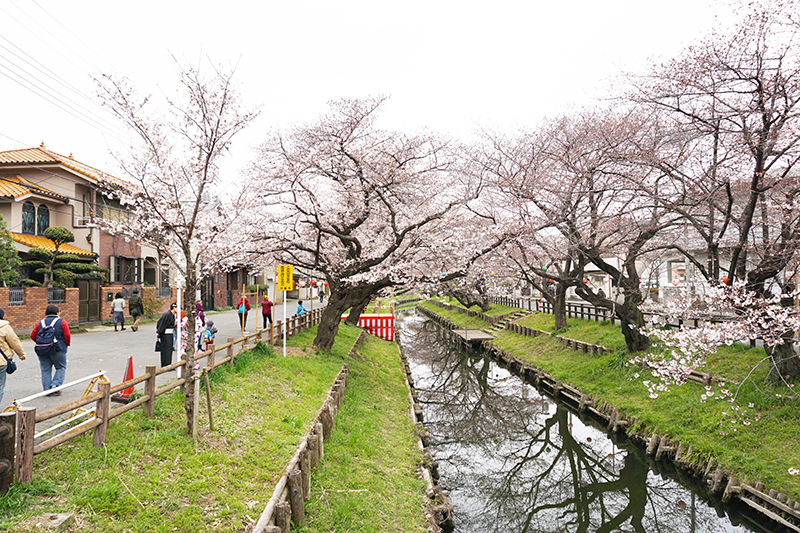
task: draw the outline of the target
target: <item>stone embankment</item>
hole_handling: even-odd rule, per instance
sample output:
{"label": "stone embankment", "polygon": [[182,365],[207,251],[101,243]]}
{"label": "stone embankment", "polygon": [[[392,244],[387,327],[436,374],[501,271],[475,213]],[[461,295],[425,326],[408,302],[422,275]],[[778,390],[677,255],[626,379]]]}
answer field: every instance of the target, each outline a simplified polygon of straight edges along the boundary
{"label": "stone embankment", "polygon": [[[734,473],[720,465],[712,458],[706,462],[696,459],[692,447],[673,440],[668,436],[644,431],[630,431],[631,427],[636,427],[636,420],[621,413],[608,403],[585,394],[576,388],[554,378],[536,366],[497,347],[489,341],[483,341],[482,346],[486,352],[513,373],[520,376],[546,394],[561,402],[569,408],[592,419],[611,434],[626,438],[631,442],[645,449],[647,454],[657,463],[669,461],[673,464],[680,478],[700,482],[699,486],[713,503],[726,504],[736,501],[746,506],[751,512],[742,515],[743,519],[754,516],[753,524],[760,530],[765,519],[779,524],[788,530],[800,533],[800,503],[789,498],[784,494],[766,488],[763,483],[747,484],[740,482]],[[420,312],[447,329],[454,329],[460,326],[424,307],[418,306]],[[590,352],[587,344],[569,339],[561,341],[568,347],[590,353],[604,353],[597,348]],[[705,374],[699,374],[691,380],[706,384],[712,378]],[[547,333],[538,331],[534,336]]]}

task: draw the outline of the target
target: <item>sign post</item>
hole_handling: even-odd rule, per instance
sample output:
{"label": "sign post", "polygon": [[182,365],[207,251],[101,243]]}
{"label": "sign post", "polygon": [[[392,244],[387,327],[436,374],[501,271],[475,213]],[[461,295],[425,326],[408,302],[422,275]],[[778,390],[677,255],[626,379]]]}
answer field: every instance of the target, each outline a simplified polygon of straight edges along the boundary
{"label": "sign post", "polygon": [[277,285],[278,290],[284,291],[283,304],[283,354],[286,358],[286,342],[288,335],[288,330],[286,322],[286,310],[288,303],[287,304],[286,292],[292,290],[293,280],[293,265],[281,264],[277,266],[278,280]]}

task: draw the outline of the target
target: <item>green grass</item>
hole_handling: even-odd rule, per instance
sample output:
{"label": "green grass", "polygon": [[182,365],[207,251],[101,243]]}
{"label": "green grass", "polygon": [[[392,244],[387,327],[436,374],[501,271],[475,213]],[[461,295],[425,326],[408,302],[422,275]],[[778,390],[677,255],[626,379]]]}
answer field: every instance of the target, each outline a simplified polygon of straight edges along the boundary
{"label": "green grass", "polygon": [[204,398],[201,402],[197,447],[187,435],[182,395],[176,391],[157,398],[154,418],[147,419],[140,408],[112,420],[105,447],[93,448],[90,433],[35,457],[33,483],[15,485],[0,501],[0,530],[24,533],[36,530],[37,517],[54,512],[76,512],[77,522],[69,531],[182,532],[239,532],[256,522],[283,470],[345,361],[351,365],[349,384],[322,466],[315,471],[312,501],[307,504],[309,522],[306,531],[335,530],[422,532],[423,487],[414,470],[420,458],[408,412],[408,400],[396,345],[371,338],[355,359],[347,356],[361,330],[341,324],[330,355],[317,354],[311,346],[316,330],[312,328],[288,339],[291,355],[285,358],[262,343],[236,357],[235,364],[219,366],[211,377],[215,431],[209,430]]}
{"label": "green grass", "polygon": [[[492,304],[491,308],[487,311],[483,311],[478,305],[474,305],[468,309],[473,311],[485,314],[488,316],[493,317],[501,316],[509,313],[518,311],[520,309],[500,304]],[[456,298],[448,297],[440,300],[454,306],[463,308],[466,306],[462,305]]]}
{"label": "green grass", "polygon": [[413,426],[408,415],[409,401],[396,344],[369,337],[353,361],[346,393],[331,440],[325,444],[325,462],[312,475],[312,499],[306,506],[307,524],[297,530],[304,532],[355,531],[362,532],[424,532],[421,504],[424,485],[416,476],[416,465],[420,458]]}
{"label": "green grass", "polygon": [[[643,382],[649,375],[645,370],[626,364],[629,360],[619,326],[569,318],[567,328],[560,335],[606,346],[615,352],[600,356],[587,354],[562,347],[553,336],[525,337],[505,330],[493,341],[496,346],[538,366],[555,378],[571,384],[600,401],[607,401],[624,415],[638,420],[634,430],[664,434],[693,447],[695,457],[707,459],[713,457],[747,483],[759,481],[800,501],[800,476],[788,475],[788,468],[800,468],[800,448],[796,444],[800,435],[800,399],[789,399],[786,388],[774,387],[764,382],[768,369],[764,364],[752,373],[751,381],[743,382],[745,377],[765,355],[763,350],[743,345],[726,346],[718,350],[701,369],[726,381],[724,388],[738,393],[735,404],[719,399],[720,387],[712,386],[713,396],[702,403],[701,396],[708,392],[702,385],[691,383],[675,386],[651,399]],[[519,321],[522,325],[554,333],[553,316],[543,313],[535,313]],[[423,305],[463,326],[466,316],[427,304]],[[744,417],[735,420],[731,405],[736,405]],[[750,425],[742,424],[748,418]]]}
{"label": "green grass", "polygon": [[603,346],[613,351],[620,352],[625,352],[625,341],[619,325],[611,325],[608,321],[600,322],[584,319],[568,319],[566,329],[556,332],[553,315],[541,312],[535,312],[516,321],[520,325],[550,333],[556,333],[564,337],[576,339]]}
{"label": "green grass", "polygon": [[[212,376],[212,396],[215,431],[209,431],[205,402],[201,402],[198,446],[187,436],[182,396],[176,391],[156,398],[154,418],[147,419],[140,408],[111,420],[105,447],[93,448],[91,432],[35,457],[33,484],[17,486],[0,500],[0,530],[31,532],[34,517],[47,513],[75,511],[79,522],[71,531],[179,532],[238,532],[258,518],[278,478],[328,391],[356,335],[344,328],[332,355],[320,355],[306,347],[307,355],[282,358],[264,346],[237,356],[235,366],[223,365]],[[294,346],[310,346],[313,330],[289,339]]]}

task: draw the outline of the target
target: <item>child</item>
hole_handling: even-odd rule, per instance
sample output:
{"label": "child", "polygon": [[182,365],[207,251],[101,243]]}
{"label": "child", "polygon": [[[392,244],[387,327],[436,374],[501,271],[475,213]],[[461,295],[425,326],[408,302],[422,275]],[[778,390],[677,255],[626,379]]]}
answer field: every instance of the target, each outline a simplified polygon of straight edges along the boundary
{"label": "child", "polygon": [[206,329],[203,331],[202,340],[205,350],[208,350],[210,345],[213,345],[214,343],[215,336],[218,330],[214,325],[214,321],[210,320],[210,319],[206,321]]}

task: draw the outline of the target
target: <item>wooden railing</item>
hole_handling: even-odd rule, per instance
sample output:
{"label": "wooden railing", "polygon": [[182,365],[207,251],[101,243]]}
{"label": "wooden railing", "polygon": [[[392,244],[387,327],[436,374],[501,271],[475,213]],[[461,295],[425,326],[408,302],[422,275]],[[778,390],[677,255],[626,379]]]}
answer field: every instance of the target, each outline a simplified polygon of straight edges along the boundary
{"label": "wooden railing", "polygon": [[[76,400],[39,413],[32,407],[21,407],[15,412],[0,413],[0,488],[0,494],[4,493],[15,479],[24,482],[31,482],[33,470],[33,457],[92,430],[94,446],[101,446],[105,443],[108,424],[113,418],[142,405],[147,418],[153,416],[155,398],[179,387],[188,381],[193,382],[201,377],[201,373],[193,369],[188,360],[183,359],[159,369],[154,365],[148,365],[143,375],[113,386],[107,382],[98,382],[98,391]],[[302,316],[289,318],[285,323],[278,321],[267,329],[259,329],[238,339],[228,338],[226,344],[214,345],[208,350],[197,355],[195,361],[205,360],[205,371],[210,372],[224,364],[234,364],[236,355],[252,343],[264,341],[272,345],[279,343],[284,332],[291,336],[320,322],[323,309],[317,309]],[[94,403],[94,416],[61,433],[39,443],[35,443],[35,426]],[[130,403],[111,409],[111,395],[144,382],[144,394]],[[181,377],[158,388],[156,382],[157,376],[179,368]],[[223,352],[225,356],[219,359],[217,355]],[[4,446],[9,439],[12,445]]]}

